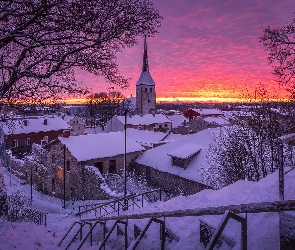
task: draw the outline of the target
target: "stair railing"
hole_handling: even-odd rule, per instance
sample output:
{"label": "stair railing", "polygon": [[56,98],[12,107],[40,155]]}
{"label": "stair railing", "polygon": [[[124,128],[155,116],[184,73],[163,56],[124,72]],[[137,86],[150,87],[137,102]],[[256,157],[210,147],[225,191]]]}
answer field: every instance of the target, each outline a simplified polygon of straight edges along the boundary
{"label": "stair railing", "polygon": [[99,224],[102,226],[103,226],[103,238],[105,238],[106,227],[106,223],[105,222],[97,221],[93,224],[95,225],[92,225],[90,230],[83,239],[77,249],[77,250],[81,249],[81,248],[89,236],[90,236],[90,245],[92,246],[93,243],[92,238],[92,234],[95,227]]}
{"label": "stair railing", "polygon": [[124,238],[125,236],[124,240],[125,248],[126,250],[128,246],[128,240],[127,236],[128,238],[127,231],[128,221],[117,220],[114,224],[112,228],[110,230],[107,235],[104,239],[104,240],[100,245],[98,249],[101,250],[103,247],[105,250],[105,245],[110,236],[118,224],[123,224],[125,229]]}
{"label": "stair railing", "polygon": [[65,235],[61,240],[58,245],[59,247],[65,239],[76,224],[79,224],[80,225],[79,229],[78,233],[79,232],[81,228],[84,224],[86,222],[74,222],[72,226],[70,228],[66,233]]}
{"label": "stair railing", "polygon": [[80,224],[80,228],[72,238],[71,240],[65,249],[66,250],[70,247],[70,246],[75,240],[78,234],[80,233],[80,241],[82,241],[82,232],[83,228],[86,224],[90,226],[90,231],[92,226],[91,222],[84,222],[81,226]]}
{"label": "stair railing", "polygon": [[131,249],[133,250],[137,247],[141,240],[145,235],[150,226],[153,222],[159,223],[160,225],[160,234],[161,246],[161,250],[164,250],[165,244],[165,221],[154,218],[151,218],[148,223],[144,229],[139,235],[136,239],[134,244],[132,245]]}
{"label": "stair railing", "polygon": [[224,214],[222,219],[215,233],[211,239],[206,249],[207,250],[213,250],[219,239],[229,220],[229,219],[233,219],[241,223],[241,249],[246,250],[247,250],[247,218],[248,217],[244,218],[227,210]]}
{"label": "stair railing", "polygon": [[[106,203],[100,204],[83,205],[78,207],[79,212],[76,215],[80,216],[80,220],[82,219],[81,216],[86,213],[94,211],[96,217],[99,212],[98,216],[106,216],[113,213],[117,212],[118,217],[121,211],[132,206],[134,210],[134,206],[140,207],[140,205],[136,202],[136,198],[138,199],[140,196],[141,203],[141,207],[145,206],[144,205],[144,198],[147,197],[147,198],[151,203],[156,201],[158,199],[151,199],[149,195],[152,194],[158,194],[159,196],[159,200],[161,201],[163,197],[162,192],[164,192],[170,199],[170,197],[166,191],[161,188],[157,189],[139,194],[134,194],[123,197],[120,198]],[[113,209],[109,212],[106,208],[108,207]],[[127,201],[132,201],[132,204],[128,204],[130,203]],[[106,213],[102,214],[102,212],[103,211]],[[82,209],[86,209],[84,210],[82,212]],[[121,203],[123,202],[124,204]]]}
{"label": "stair railing", "polygon": [[[272,212],[291,211],[295,211],[295,200],[285,200],[283,201],[264,202],[256,203],[252,203],[235,205],[231,205],[212,207],[189,209],[169,211],[152,212],[133,214],[128,214],[117,216],[104,217],[100,217],[99,220],[103,221],[122,220],[134,219],[155,218],[183,217],[192,216],[217,215],[222,215],[228,211],[232,211],[223,219],[219,228],[223,227],[223,222],[227,221],[230,217],[240,222],[242,226],[242,249],[246,249],[247,245],[247,226],[244,218],[237,215],[243,213],[251,213]],[[220,233],[212,239],[212,242],[218,241],[217,236],[222,234]],[[99,218],[91,218],[93,219],[88,219],[88,221],[97,221]],[[133,247],[134,241],[129,247],[129,248]],[[210,241],[210,245],[214,245]]]}

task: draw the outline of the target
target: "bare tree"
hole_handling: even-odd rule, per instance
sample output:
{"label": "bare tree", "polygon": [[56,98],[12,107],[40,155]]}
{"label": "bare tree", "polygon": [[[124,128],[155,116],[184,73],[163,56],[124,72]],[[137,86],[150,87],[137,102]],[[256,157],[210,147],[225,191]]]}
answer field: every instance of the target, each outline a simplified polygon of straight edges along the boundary
{"label": "bare tree", "polygon": [[295,17],[291,24],[287,24],[281,27],[268,27],[264,30],[264,34],[259,38],[261,43],[265,46],[268,53],[268,59],[269,63],[274,65],[273,73],[278,79],[279,83],[287,86],[287,90],[291,93],[291,98],[294,99],[295,97]]}
{"label": "bare tree", "polygon": [[275,103],[270,101],[271,99],[263,84],[256,89],[256,102],[250,105],[250,108],[246,115],[244,114],[238,117],[240,121],[238,125],[231,127],[222,129],[220,133],[215,135],[215,142],[210,145],[207,163],[210,166],[209,173],[204,174],[204,177],[209,179],[209,183],[218,187],[225,186],[241,179],[245,179],[255,181],[265,177],[276,170],[277,166],[277,147],[276,140],[283,132],[281,124],[281,116],[274,108]]}
{"label": "bare tree", "polygon": [[86,97],[86,100],[88,108],[90,118],[91,122],[91,128],[92,126],[96,127],[98,125],[102,127],[103,127],[107,124],[106,123],[112,116],[121,114],[121,109],[120,104],[122,101],[124,97],[122,93],[120,91],[116,91],[112,89],[108,92],[93,93]]}
{"label": "bare tree", "polygon": [[85,93],[85,88],[81,88],[74,75],[74,68],[76,67],[104,77],[109,82],[125,87],[129,82],[119,73],[115,55],[123,48],[130,47],[137,43],[137,37],[143,35],[154,36],[157,32],[161,17],[154,8],[151,0],[114,0],[110,1],[98,0],[0,0],[0,75],[1,79],[0,88],[1,103],[11,104],[38,101],[46,99],[60,98],[62,94],[76,94]]}

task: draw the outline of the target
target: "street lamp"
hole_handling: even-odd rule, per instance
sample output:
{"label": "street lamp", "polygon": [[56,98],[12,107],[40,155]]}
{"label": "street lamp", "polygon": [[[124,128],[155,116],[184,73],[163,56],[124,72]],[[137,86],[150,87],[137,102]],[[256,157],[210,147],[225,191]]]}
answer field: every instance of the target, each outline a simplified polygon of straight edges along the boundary
{"label": "street lamp", "polygon": [[[124,129],[125,127],[124,132],[124,198],[126,197],[127,193],[126,178],[127,176],[126,171],[127,165],[126,156],[127,144],[126,140],[127,142],[127,110],[125,110],[124,117],[125,115]],[[125,198],[124,201],[124,210],[127,210],[127,202]]]}

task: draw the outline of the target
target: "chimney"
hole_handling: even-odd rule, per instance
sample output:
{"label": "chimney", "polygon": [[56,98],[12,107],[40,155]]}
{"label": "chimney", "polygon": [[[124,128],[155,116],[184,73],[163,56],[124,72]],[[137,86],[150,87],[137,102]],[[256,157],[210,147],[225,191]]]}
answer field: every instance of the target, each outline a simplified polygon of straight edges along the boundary
{"label": "chimney", "polygon": [[63,136],[64,138],[68,138],[70,135],[70,130],[64,130],[63,132]]}
{"label": "chimney", "polygon": [[26,126],[28,125],[28,120],[25,119],[23,122],[25,127]]}
{"label": "chimney", "polygon": [[43,124],[46,125],[47,125],[47,118],[45,118]]}

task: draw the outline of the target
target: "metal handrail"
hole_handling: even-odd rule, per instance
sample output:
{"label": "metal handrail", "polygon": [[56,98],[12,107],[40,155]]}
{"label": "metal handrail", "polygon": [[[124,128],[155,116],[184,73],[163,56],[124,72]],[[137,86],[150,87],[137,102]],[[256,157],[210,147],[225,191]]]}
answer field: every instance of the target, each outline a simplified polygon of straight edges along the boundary
{"label": "metal handrail", "polygon": [[241,249],[246,250],[247,250],[247,218],[244,218],[235,214],[230,211],[226,211],[215,233],[211,239],[206,249],[207,250],[213,250],[215,245],[217,244],[217,242],[226,226],[230,218],[235,220],[241,223]]}
{"label": "metal handrail", "polygon": [[114,230],[116,226],[120,223],[125,225],[125,249],[127,249],[128,242],[127,239],[127,227],[128,221],[116,220],[116,221],[111,229],[108,233],[106,237],[105,236],[104,240],[100,245],[98,249],[101,250],[104,246],[105,248],[105,245],[108,239]]}
{"label": "metal handrail", "polygon": [[[100,212],[100,215],[98,216],[101,216],[101,209],[103,209],[107,212],[104,208],[105,207],[111,205],[112,205],[115,207],[116,207],[115,203],[119,203],[122,205],[121,202],[122,201],[130,200],[134,201],[135,198],[141,196],[142,198],[142,208],[143,206],[143,200],[144,196],[147,196],[149,198],[150,202],[154,202],[153,201],[148,195],[148,194],[155,193],[159,193],[159,198],[161,201],[162,197],[162,192],[164,192],[166,191],[160,188],[158,189],[157,189],[149,191],[139,194],[133,194],[114,200],[110,201],[106,203],[101,204],[97,204],[85,205],[79,206],[79,212],[75,214],[81,218],[81,215],[92,211],[94,210],[95,212],[98,208]],[[86,208],[90,206],[92,208],[81,211],[81,208],[86,207]],[[115,210],[112,212],[118,212],[118,216],[120,209],[118,204],[118,210],[113,209]],[[122,206],[124,210],[125,206]],[[109,214],[111,213],[107,213],[107,215]],[[138,206],[137,202],[136,205]]]}
{"label": "metal handrail", "polygon": [[83,224],[84,226],[84,222],[74,222],[73,224],[62,239],[61,240],[58,245],[59,247],[61,244],[67,236],[72,229],[76,224],[79,224],[80,226],[79,231],[82,226]]}
{"label": "metal handrail", "polygon": [[66,250],[67,250],[74,241],[77,235],[80,233],[80,242],[82,239],[82,231],[83,227],[87,224],[90,225],[90,231],[91,229],[91,223],[89,222],[84,222],[84,223],[80,225],[80,228],[75,235],[74,235],[69,243],[65,249]]}
{"label": "metal handrail", "polygon": [[98,221],[93,225],[92,225],[90,230],[83,239],[77,249],[77,250],[81,249],[81,248],[89,236],[90,236],[90,244],[92,247],[92,235],[93,229],[97,226],[95,225],[99,224],[103,226],[103,238],[105,238],[105,232],[106,224],[107,223]]}
{"label": "metal handrail", "polygon": [[[103,221],[114,220],[139,219],[148,218],[175,217],[199,216],[206,215],[220,215],[224,214],[228,210],[229,210],[236,214],[243,213],[251,213],[270,212],[295,211],[295,200],[287,200],[283,201],[264,202],[256,203],[252,203],[236,205],[232,205],[212,207],[201,208],[178,210],[146,213],[130,214],[115,216],[87,219],[87,221],[94,221],[99,220]],[[86,221],[85,219],[80,221]]]}
{"label": "metal handrail", "polygon": [[136,248],[152,223],[153,222],[159,223],[160,225],[161,246],[161,250],[164,250],[165,244],[165,221],[160,220],[155,218],[151,218],[148,223],[144,229],[139,235],[135,241],[131,249],[133,250],[136,249]]}

